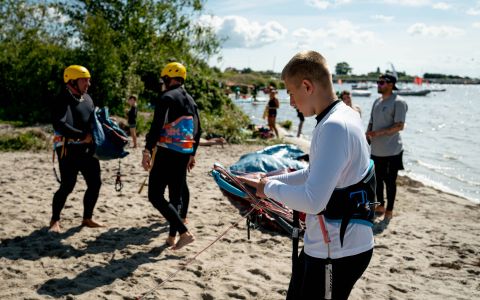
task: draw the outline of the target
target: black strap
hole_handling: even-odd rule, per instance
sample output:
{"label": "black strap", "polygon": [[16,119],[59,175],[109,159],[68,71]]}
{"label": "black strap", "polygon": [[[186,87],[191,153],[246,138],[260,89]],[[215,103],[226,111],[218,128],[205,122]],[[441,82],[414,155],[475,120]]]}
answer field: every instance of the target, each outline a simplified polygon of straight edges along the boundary
{"label": "black strap", "polygon": [[292,273],[296,270],[298,263],[299,258],[298,253],[298,248],[300,233],[300,231],[299,212],[294,210],[293,213],[293,221],[292,226],[293,224],[292,233]]}

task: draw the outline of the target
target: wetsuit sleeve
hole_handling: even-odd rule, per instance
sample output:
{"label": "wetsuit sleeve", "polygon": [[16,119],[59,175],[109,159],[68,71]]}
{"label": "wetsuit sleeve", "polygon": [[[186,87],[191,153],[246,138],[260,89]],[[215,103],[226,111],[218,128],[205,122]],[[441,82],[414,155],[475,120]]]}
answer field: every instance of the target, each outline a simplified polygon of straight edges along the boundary
{"label": "wetsuit sleeve", "polygon": [[315,153],[315,157],[311,157],[308,176],[304,184],[296,185],[289,185],[276,180],[270,180],[265,187],[265,194],[269,197],[284,204],[293,209],[311,214],[317,214],[324,210],[337,184],[348,161],[348,157],[346,129],[340,123],[334,122],[324,123],[324,128],[317,133],[318,135],[313,146],[316,149],[310,153]]}
{"label": "wetsuit sleeve", "polygon": [[[52,117],[53,117],[52,122],[55,131],[59,132],[63,136],[74,139],[80,139],[84,137],[84,132],[79,129],[74,127],[67,122],[67,118],[69,111],[69,106],[66,104],[56,102],[58,103],[53,110]],[[71,110],[70,113],[71,115]]]}
{"label": "wetsuit sleeve", "polygon": [[308,169],[302,169],[294,172],[278,175],[269,177],[270,180],[277,180],[283,183],[290,185],[297,185],[304,184],[308,177]]}
{"label": "wetsuit sleeve", "polygon": [[201,123],[200,118],[197,107],[195,107],[195,113],[194,117],[195,125],[197,126],[197,130],[195,134],[194,139],[195,143],[194,143],[192,156],[196,156],[195,155],[198,148],[202,131],[201,130]]}
{"label": "wetsuit sleeve", "polygon": [[167,116],[170,100],[166,97],[162,97],[155,106],[154,116],[151,125],[150,129],[146,137],[146,144],[145,148],[151,152],[159,139],[161,131],[165,123]]}

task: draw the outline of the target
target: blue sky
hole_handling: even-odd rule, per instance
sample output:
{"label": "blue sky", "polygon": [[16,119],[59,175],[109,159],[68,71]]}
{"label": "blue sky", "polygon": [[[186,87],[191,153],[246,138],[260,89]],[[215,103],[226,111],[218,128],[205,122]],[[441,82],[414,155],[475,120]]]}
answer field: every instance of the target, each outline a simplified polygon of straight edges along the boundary
{"label": "blue sky", "polygon": [[258,1],[206,0],[205,15],[201,17],[201,21],[214,27],[219,37],[226,39],[222,46],[221,61],[216,56],[210,60],[210,64],[224,69],[228,67],[244,68],[249,67],[255,70],[271,70],[280,71],[292,56],[299,51],[309,49],[318,51],[326,57],[332,69],[340,61],[348,61],[355,74],[367,73],[379,67],[383,72],[392,62],[398,71],[404,71],[412,75],[421,75],[426,72],[452,74],[480,78],[480,0],[467,1],[395,0],[264,0]]}

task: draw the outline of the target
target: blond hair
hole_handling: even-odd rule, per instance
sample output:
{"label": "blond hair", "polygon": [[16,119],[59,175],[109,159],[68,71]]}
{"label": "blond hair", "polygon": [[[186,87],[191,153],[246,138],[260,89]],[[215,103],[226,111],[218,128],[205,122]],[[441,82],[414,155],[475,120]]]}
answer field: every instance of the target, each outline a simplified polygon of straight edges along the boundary
{"label": "blond hair", "polygon": [[318,52],[309,50],[311,51],[303,51],[296,54],[287,64],[284,68],[281,76],[283,80],[287,79],[293,81],[294,84],[298,86],[302,80],[307,80],[318,83],[324,87],[331,86],[331,76],[326,59]]}

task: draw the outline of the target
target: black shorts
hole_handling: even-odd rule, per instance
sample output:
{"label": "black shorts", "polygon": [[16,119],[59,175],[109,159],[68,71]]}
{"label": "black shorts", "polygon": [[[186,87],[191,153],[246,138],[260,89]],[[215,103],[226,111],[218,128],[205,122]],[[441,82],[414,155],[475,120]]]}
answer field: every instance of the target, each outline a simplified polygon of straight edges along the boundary
{"label": "black shorts", "polygon": [[403,159],[403,150],[398,154],[393,156],[389,156],[383,157],[371,155],[371,157],[374,162],[376,166],[385,166],[390,169],[393,170],[404,170]]}

